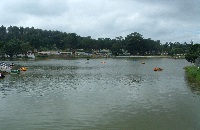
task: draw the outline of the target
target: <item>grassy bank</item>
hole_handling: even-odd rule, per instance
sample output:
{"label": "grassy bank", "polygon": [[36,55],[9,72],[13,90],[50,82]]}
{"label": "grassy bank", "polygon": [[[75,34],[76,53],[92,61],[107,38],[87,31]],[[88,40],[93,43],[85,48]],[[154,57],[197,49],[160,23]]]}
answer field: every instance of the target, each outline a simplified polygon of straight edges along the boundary
{"label": "grassy bank", "polygon": [[200,84],[200,68],[199,68],[196,66],[187,66],[186,68],[185,66],[185,71],[188,79],[192,82],[196,82],[196,83]]}

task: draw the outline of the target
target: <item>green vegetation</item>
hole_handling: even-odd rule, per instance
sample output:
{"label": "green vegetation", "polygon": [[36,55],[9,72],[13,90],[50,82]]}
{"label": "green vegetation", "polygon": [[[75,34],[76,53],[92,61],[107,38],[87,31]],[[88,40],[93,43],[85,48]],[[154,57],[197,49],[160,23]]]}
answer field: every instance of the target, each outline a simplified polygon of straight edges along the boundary
{"label": "green vegetation", "polygon": [[200,58],[199,60],[200,54],[200,46],[199,44],[195,44],[191,46],[189,50],[185,56],[185,58],[187,61],[196,64],[193,66],[189,66],[185,67],[186,74],[189,80],[189,81],[197,83],[200,85],[200,68],[199,70],[200,62]]}
{"label": "green vegetation", "polygon": [[185,71],[187,75],[187,78],[190,80],[188,81],[194,82],[200,84],[200,69],[198,67],[194,66],[187,66],[186,68],[185,66]]}
{"label": "green vegetation", "polygon": [[193,63],[197,62],[197,58],[199,58],[200,54],[200,44],[196,44],[192,45],[190,49],[189,50],[189,51],[186,55],[185,57],[187,61]]}
{"label": "green vegetation", "polygon": [[86,37],[82,37],[74,33],[69,33],[57,31],[37,29],[33,27],[29,28],[30,27],[23,27],[11,26],[6,28],[2,25],[0,28],[0,55],[4,55],[6,54],[12,57],[15,55],[27,52],[28,51],[48,51],[52,50],[63,51],[68,51],[75,52],[76,49],[82,49],[86,52],[92,52],[95,50],[99,50],[106,49],[111,50],[113,55],[169,55],[174,56],[178,54],[184,55],[187,52],[191,45],[186,43],[182,44],[178,42],[173,43],[169,42],[164,44],[160,43],[160,40],[153,40],[150,38],[146,39],[140,34],[136,32],[132,33],[128,35],[124,38],[121,36],[114,38],[116,39],[104,38],[92,39],[91,36]]}

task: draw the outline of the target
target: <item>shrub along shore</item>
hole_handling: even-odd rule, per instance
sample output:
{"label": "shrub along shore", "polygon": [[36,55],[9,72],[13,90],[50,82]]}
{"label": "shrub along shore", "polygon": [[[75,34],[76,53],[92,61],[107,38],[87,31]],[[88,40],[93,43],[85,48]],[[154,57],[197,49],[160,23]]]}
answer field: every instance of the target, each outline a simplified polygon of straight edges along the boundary
{"label": "shrub along shore", "polygon": [[194,82],[200,85],[200,68],[196,66],[187,66],[186,68],[185,66],[185,71],[188,79],[189,81]]}

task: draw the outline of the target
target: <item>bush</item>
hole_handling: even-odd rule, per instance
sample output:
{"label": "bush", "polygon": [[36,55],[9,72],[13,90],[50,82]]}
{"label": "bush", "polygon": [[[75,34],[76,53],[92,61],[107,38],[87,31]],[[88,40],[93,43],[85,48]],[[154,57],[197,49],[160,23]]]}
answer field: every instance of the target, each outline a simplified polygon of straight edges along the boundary
{"label": "bush", "polygon": [[186,74],[189,79],[196,82],[200,83],[200,69],[196,66],[187,66],[189,67],[185,67]]}

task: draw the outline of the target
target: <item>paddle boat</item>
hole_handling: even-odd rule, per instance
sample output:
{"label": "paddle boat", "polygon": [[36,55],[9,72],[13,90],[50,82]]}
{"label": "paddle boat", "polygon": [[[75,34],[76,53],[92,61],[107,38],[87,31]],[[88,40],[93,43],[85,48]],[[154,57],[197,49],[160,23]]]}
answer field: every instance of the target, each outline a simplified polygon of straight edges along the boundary
{"label": "paddle boat", "polygon": [[0,73],[0,79],[5,78],[4,74]]}
{"label": "paddle boat", "polygon": [[21,67],[20,70],[22,71],[26,71],[28,69],[25,67]]}
{"label": "paddle boat", "polygon": [[162,71],[164,69],[160,68],[156,67],[155,69],[154,67],[154,71]]}
{"label": "paddle boat", "polygon": [[12,69],[10,73],[13,74],[19,74],[20,73],[20,69],[14,70]]}
{"label": "paddle boat", "polygon": [[6,73],[10,73],[11,72],[11,68],[12,68],[10,65],[3,62],[4,63],[0,63],[0,72]]}
{"label": "paddle boat", "polygon": [[10,64],[11,68],[12,67],[16,65],[13,63]]}

